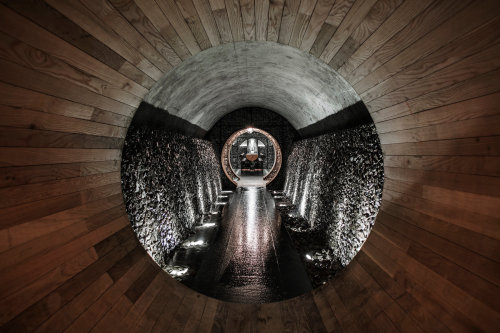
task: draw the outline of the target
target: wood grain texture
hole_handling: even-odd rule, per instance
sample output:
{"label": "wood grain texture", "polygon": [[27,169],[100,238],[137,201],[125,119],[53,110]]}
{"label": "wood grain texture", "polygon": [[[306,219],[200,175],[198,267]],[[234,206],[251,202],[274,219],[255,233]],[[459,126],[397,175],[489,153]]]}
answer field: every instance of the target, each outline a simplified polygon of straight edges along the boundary
{"label": "wood grain texture", "polygon": [[137,5],[131,0],[115,0],[110,2],[134,27],[172,66],[178,65],[181,61],[181,60],[172,47],[163,37],[153,24]]}
{"label": "wood grain texture", "polygon": [[267,41],[268,18],[269,14],[270,0],[255,0],[255,5],[256,37],[256,41]]}
{"label": "wood grain texture", "polygon": [[[437,2],[441,5],[436,8],[429,8],[428,12],[424,11],[421,16],[417,17],[413,24],[407,26],[408,31],[404,30],[399,34],[395,36],[393,40],[388,42],[386,47],[379,49],[379,52],[386,51],[385,57],[378,56],[379,61],[375,63],[371,63],[371,59],[375,59],[375,55],[364,63],[363,67],[364,72],[360,72],[362,67],[345,78],[351,82],[357,91],[361,91],[365,85],[370,85],[371,80],[371,76],[378,76],[378,82],[387,77],[443,46],[438,40],[447,40],[446,44],[453,40],[462,36],[466,33],[471,31],[488,21],[495,16],[495,8],[496,4],[486,2],[481,6],[475,6],[473,3],[463,9],[462,4],[467,4],[467,2],[461,3],[462,5],[455,6],[455,2],[450,3],[442,2],[444,3]],[[460,10],[457,14],[433,30],[443,18],[457,12],[455,11]],[[459,23],[465,20],[469,22],[468,27],[461,29]],[[363,73],[370,72],[369,76]],[[417,30],[417,26],[422,28]],[[401,66],[396,66],[397,62]],[[384,74],[380,74],[383,70]]]}
{"label": "wood grain texture", "polygon": [[[24,42],[29,45],[61,59],[87,73],[120,87],[124,90],[132,93],[139,97],[143,97],[148,90],[144,87],[113,70],[114,65],[111,67],[95,59],[90,55],[82,51],[63,40],[62,40],[31,22],[27,19],[4,7],[0,11],[2,26],[1,30],[6,33],[16,31],[15,38]],[[121,62],[116,65],[118,71],[128,62]],[[61,25],[65,27],[67,23],[65,20]],[[74,24],[67,28],[73,29],[76,25]],[[25,29],[18,29],[22,25]],[[74,36],[71,40],[76,39]],[[75,43],[80,47],[79,43]]]}
{"label": "wood grain texture", "polygon": [[192,1],[188,0],[181,1],[176,1],[177,6],[192,32],[196,39],[202,50],[206,49],[212,46],[211,42],[200,19]]}
{"label": "wood grain texture", "polygon": [[[182,14],[179,10],[174,0],[158,0],[156,2],[165,16],[166,16],[177,33],[184,43],[187,48],[191,53],[191,54],[195,54],[201,51],[200,46],[198,42],[195,37],[195,32],[191,31]],[[198,36],[199,38],[202,36]]]}
{"label": "wood grain texture", "polygon": [[[500,7],[495,0],[434,1],[392,0],[134,0],[65,1],[0,0],[0,330],[7,332],[97,332],[106,331],[151,332],[329,331],[438,332],[495,331],[500,327],[500,108]],[[382,205],[372,232],[353,262],[332,280],[310,293],[284,302],[265,304],[230,304],[200,295],[172,279],[157,267],[136,240],[124,208],[119,175],[122,143],[135,109],[151,87],[171,68],[208,47],[245,40],[278,42],[310,53],[341,72],[366,104],[377,127],[384,154],[385,180]]]}
{"label": "wood grain texture", "polygon": [[220,34],[208,0],[193,0],[193,3],[199,16],[200,20],[209,39],[211,43],[211,46],[218,46],[221,42]]}
{"label": "wood grain texture", "polygon": [[156,2],[144,0],[133,0],[137,5],[169,44],[174,50],[181,59],[186,59],[192,55],[173,27]]}
{"label": "wood grain texture", "polygon": [[353,4],[355,0],[336,0],[328,16],[322,25],[321,29],[310,50],[310,53],[317,57],[321,57],[320,56],[343,20],[346,14],[350,11]]}
{"label": "wood grain texture", "polygon": [[315,41],[319,33],[322,26],[329,14],[332,7],[336,0],[318,0],[315,7],[306,30],[303,34],[302,39],[300,46],[300,49],[306,52],[309,52]]}
{"label": "wood grain texture", "polygon": [[393,12],[403,1],[397,0],[389,0],[387,1],[378,1],[370,10],[366,17],[351,35],[329,63],[332,68],[339,69],[348,61],[352,59],[354,52],[358,52],[362,44],[368,39]]}
{"label": "wood grain texture", "polygon": [[232,37],[234,42],[243,41],[244,39],[244,32],[242,20],[242,16],[240,8],[239,0],[225,0],[225,6],[232,33]]}
{"label": "wood grain texture", "polygon": [[356,0],[338,27],[321,54],[320,59],[327,63],[331,61],[335,55],[345,42],[349,36],[357,27],[362,21],[376,2],[375,0],[362,1]]}
{"label": "wood grain texture", "polygon": [[290,40],[298,10],[300,6],[301,0],[285,0],[282,15],[278,42],[282,44],[288,45]]}
{"label": "wood grain texture", "polygon": [[278,42],[281,26],[282,15],[284,6],[285,0],[276,0],[270,1],[269,10],[269,15],[267,31],[267,40],[273,42]]}
{"label": "wood grain texture", "polygon": [[300,5],[292,30],[290,38],[289,45],[298,48],[301,43],[307,28],[313,12],[316,6],[317,0],[303,0]]}
{"label": "wood grain texture", "polygon": [[140,53],[139,50],[135,49],[125,40],[110,27],[98,17],[89,9],[79,2],[73,2],[69,3],[64,1],[56,0],[52,0],[47,2],[78,25],[92,34],[102,42],[107,45],[153,79],[157,80],[161,77],[162,72]]}
{"label": "wood grain texture", "polygon": [[254,0],[240,0],[240,6],[242,22],[243,26],[244,38],[246,40],[255,40],[255,4]]}
{"label": "wood grain texture", "polygon": [[[377,49],[398,32],[406,26],[408,21],[412,19],[433,2],[431,0],[417,1],[406,0],[400,6],[398,2],[395,6],[399,5],[394,11],[380,26],[352,55],[339,70],[340,74],[345,76],[350,73],[362,63]],[[391,11],[391,4],[388,4],[389,9],[383,8],[376,8],[379,10],[387,10]]]}

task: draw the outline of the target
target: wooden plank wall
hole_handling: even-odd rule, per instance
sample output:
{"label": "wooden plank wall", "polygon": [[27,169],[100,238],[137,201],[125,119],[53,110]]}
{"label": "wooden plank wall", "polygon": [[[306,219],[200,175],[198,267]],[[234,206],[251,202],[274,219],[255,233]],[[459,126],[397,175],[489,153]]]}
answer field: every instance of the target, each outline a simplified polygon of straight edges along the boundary
{"label": "wooden plank wall", "polygon": [[[3,332],[118,331],[158,332],[327,331],[499,331],[500,316],[500,2],[493,0],[79,0],[1,0],[0,11],[0,323]],[[376,122],[385,155],[385,185],[382,207],[373,231],[357,257],[340,277],[309,294],[286,302],[260,305],[237,305],[216,301],[188,290],[159,270],[136,241],[126,215],[121,194],[119,169],[121,145],[133,112],[150,87],[171,68],[201,50],[229,42],[258,39],[288,44],[317,56],[342,74],[361,96]]]}

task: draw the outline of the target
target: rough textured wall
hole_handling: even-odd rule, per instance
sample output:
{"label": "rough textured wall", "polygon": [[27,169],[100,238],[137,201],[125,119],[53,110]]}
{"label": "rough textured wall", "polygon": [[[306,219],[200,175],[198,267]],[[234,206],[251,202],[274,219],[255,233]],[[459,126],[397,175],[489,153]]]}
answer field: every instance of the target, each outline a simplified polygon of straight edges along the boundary
{"label": "rough textured wall", "polygon": [[215,156],[212,144],[208,141],[189,137],[159,129],[130,126],[123,149],[122,164],[122,186],[127,210],[133,227],[141,243],[158,264],[163,267],[165,263],[165,256],[177,245],[188,236],[191,229],[204,213],[208,213],[220,190],[219,163]]}
{"label": "rough textured wall", "polygon": [[368,124],[296,142],[288,159],[287,178],[284,190],[285,195],[291,199],[302,219],[295,219],[296,224],[298,220],[302,225],[296,225],[294,230],[313,231],[317,235],[325,235],[328,245],[329,259],[333,262],[340,262],[342,266],[346,266],[359,250],[369,233],[374,222],[381,200],[383,184],[383,157],[377,133],[374,125]]}

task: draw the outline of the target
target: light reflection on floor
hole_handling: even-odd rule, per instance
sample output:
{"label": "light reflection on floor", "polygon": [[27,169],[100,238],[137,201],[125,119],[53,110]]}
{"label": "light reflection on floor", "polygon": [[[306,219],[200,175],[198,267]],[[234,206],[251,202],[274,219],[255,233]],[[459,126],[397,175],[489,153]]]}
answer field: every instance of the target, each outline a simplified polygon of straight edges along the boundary
{"label": "light reflection on floor", "polygon": [[204,224],[196,227],[196,232],[181,245],[170,261],[167,270],[173,276],[192,288],[202,293],[222,300],[245,303],[262,303],[276,301],[293,297],[311,290],[311,285],[299,256],[283,226],[271,195],[263,186],[238,187],[235,193],[224,193],[228,198],[219,197],[218,200],[227,202],[227,206],[222,206],[222,214],[213,214],[207,217]]}

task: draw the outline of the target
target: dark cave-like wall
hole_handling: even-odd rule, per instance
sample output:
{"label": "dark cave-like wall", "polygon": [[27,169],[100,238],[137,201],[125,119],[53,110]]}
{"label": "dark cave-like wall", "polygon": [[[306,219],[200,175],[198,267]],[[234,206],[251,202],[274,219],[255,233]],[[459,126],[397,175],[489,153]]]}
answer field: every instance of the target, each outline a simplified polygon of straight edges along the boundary
{"label": "dark cave-like wall", "polygon": [[122,186],[126,206],[132,226],[140,242],[157,263],[163,267],[165,263],[165,256],[186,238],[193,226],[201,219],[201,215],[210,212],[211,205],[216,199],[221,188],[220,179],[219,162],[216,158],[212,144],[208,141],[143,125],[130,127],[124,144],[121,171]]}
{"label": "dark cave-like wall", "polygon": [[296,142],[288,158],[288,164],[286,175],[285,193],[297,207],[299,213],[309,224],[305,229],[313,229],[322,231],[326,233],[332,254],[332,261],[340,261],[343,266],[347,265],[359,250],[368,236],[378,211],[382,195],[384,174],[383,169],[383,156],[375,126],[371,123],[355,127],[341,130],[313,138],[306,139]]}
{"label": "dark cave-like wall", "polygon": [[[272,190],[282,190],[285,182],[285,174],[287,158],[290,153],[294,141],[298,139],[299,135],[290,123],[285,118],[274,112],[263,108],[242,108],[226,115],[215,124],[206,135],[205,138],[213,142],[218,161],[220,161],[220,154],[224,144],[233,133],[243,128],[249,127],[253,127],[261,129],[271,134],[278,142],[282,151],[283,158],[283,162],[281,170],[277,177],[267,187]],[[222,184],[223,188],[232,189],[234,186],[221,171]]]}

